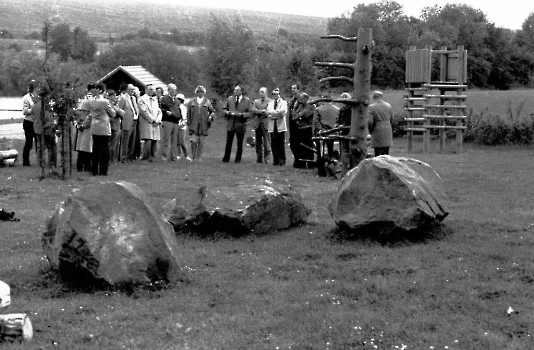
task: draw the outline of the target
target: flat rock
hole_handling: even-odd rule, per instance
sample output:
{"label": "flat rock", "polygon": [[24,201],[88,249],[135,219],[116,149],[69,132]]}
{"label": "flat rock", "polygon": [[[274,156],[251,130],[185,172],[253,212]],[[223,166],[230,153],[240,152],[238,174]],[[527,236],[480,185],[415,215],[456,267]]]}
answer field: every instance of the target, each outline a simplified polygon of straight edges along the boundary
{"label": "flat rock", "polygon": [[176,196],[163,206],[163,216],[173,225],[175,232],[224,232],[234,235],[241,235],[251,233],[260,234],[288,228],[298,224],[311,214],[311,210],[304,205],[301,195],[293,190],[289,186],[279,185],[266,181],[263,183],[255,184],[239,183],[232,186],[222,186],[209,189],[205,187],[181,190]]}
{"label": "flat rock", "polygon": [[62,277],[76,282],[87,279],[108,285],[132,285],[162,281],[173,282],[181,278],[177,241],[172,227],[153,207],[142,190],[133,184],[125,182],[105,182],[90,185],[72,191],[65,200],[57,204],[55,212],[48,222],[47,229],[42,238],[42,245],[52,270],[58,271]]}
{"label": "flat rock", "polygon": [[441,178],[428,164],[411,158],[400,158],[388,156],[380,156],[363,160],[357,167],[349,171],[342,180],[337,192],[333,195],[328,204],[329,211],[336,224],[339,228],[359,233],[383,236],[399,230],[410,231],[433,225],[443,220],[448,214],[447,207],[449,203],[444,190]]}

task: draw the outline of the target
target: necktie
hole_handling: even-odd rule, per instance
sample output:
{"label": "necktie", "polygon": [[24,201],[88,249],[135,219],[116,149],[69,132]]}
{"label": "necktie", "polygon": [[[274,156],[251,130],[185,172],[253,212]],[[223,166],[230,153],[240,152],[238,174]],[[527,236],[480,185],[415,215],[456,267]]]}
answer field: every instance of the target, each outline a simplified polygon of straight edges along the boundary
{"label": "necktie", "polygon": [[239,97],[236,97],[236,106],[240,105],[239,104]]}
{"label": "necktie", "polygon": [[135,107],[135,103],[133,97],[134,96],[130,96],[131,106],[133,112],[134,118],[134,120],[137,119],[137,113]]}
{"label": "necktie", "polygon": [[[274,120],[274,132],[276,133],[278,132],[277,127],[277,120]],[[275,100],[274,106],[274,110],[276,110],[277,106],[278,100]]]}

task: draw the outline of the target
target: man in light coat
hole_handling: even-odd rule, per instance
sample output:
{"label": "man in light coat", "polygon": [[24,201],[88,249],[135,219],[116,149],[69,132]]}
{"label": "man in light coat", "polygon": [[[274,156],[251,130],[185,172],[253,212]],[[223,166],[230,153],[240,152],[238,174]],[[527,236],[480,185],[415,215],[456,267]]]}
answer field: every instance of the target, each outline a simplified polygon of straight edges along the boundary
{"label": "man in light coat", "polygon": [[271,140],[271,146],[273,158],[273,165],[278,166],[283,166],[286,164],[285,145],[285,133],[287,130],[286,121],[286,117],[288,109],[286,101],[280,97],[280,92],[278,88],[275,88],[272,93],[273,98],[269,103],[267,109],[267,117],[268,122],[267,127]]}
{"label": "man in light coat", "polygon": [[112,106],[109,100],[104,97],[103,95],[106,90],[106,87],[104,83],[97,83],[95,88],[96,98],[90,101],[90,115],[88,119],[92,122],[90,128],[93,141],[92,156],[92,172],[93,176],[100,175],[107,176],[110,155],[109,150],[111,131],[110,118],[115,118],[116,114],[116,110]]}
{"label": "man in light coat", "polygon": [[121,163],[126,163],[127,161],[131,161],[135,159],[134,150],[135,152],[135,142],[137,134],[137,127],[139,111],[136,99],[134,96],[134,90],[135,88],[133,84],[128,84],[124,93],[122,93],[117,106],[124,111],[121,127],[121,156],[120,154]]}
{"label": "man in light coat", "polygon": [[260,98],[255,100],[252,107],[252,113],[254,116],[252,119],[252,127],[255,132],[256,141],[255,146],[257,157],[257,163],[262,163],[269,164],[269,160],[271,151],[271,148],[268,130],[267,108],[271,100],[267,96],[267,87],[262,87],[259,91]]}
{"label": "man in light coat", "polygon": [[382,99],[382,92],[378,91],[374,91],[372,95],[373,102],[368,109],[368,128],[372,138],[371,145],[374,150],[375,156],[388,155],[393,140],[391,122],[393,115],[391,105]]}
{"label": "man in light coat", "polygon": [[140,137],[144,144],[142,150],[142,156],[141,160],[146,160],[150,162],[156,157],[157,149],[157,143],[160,139],[160,126],[162,122],[162,114],[157,100],[155,88],[152,84],[148,84],[145,89],[145,94],[139,98],[138,104],[140,113],[139,123]]}

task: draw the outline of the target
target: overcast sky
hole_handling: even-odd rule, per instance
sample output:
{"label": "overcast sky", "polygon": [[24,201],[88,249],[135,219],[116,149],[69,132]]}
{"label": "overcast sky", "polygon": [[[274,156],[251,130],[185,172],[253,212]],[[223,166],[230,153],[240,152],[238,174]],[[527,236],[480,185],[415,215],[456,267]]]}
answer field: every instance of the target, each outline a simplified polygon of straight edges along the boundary
{"label": "overcast sky", "polygon": [[[155,2],[170,1],[176,4],[181,3],[191,5],[211,7],[240,9],[264,11],[325,17],[335,17],[339,16],[345,12],[352,12],[353,8],[361,3],[367,4],[379,2],[380,1],[358,0],[324,0],[318,1],[272,0],[265,1],[257,0],[205,0],[196,2],[189,0],[146,0]],[[437,4],[442,6],[448,3],[459,4],[466,4],[476,9],[480,9],[486,16],[489,22],[495,23],[497,27],[501,27],[511,29],[520,29],[523,23],[530,13],[534,13],[534,0],[508,0],[504,1],[494,0],[464,0],[460,1],[434,0],[395,0],[404,7],[405,14],[409,16],[419,17],[421,9],[426,6],[431,6]],[[328,6],[312,5],[318,3],[328,4]]]}

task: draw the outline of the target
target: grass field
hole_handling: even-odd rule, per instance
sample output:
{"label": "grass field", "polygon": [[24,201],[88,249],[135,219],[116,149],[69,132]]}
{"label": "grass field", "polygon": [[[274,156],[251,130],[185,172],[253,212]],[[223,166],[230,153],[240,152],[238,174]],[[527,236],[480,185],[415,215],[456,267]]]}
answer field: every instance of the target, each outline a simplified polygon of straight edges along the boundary
{"label": "grass field", "polygon": [[492,148],[464,145],[465,153],[422,154],[418,151],[406,154],[404,140],[396,139],[391,155],[415,158],[428,163],[441,175],[450,200],[450,213],[440,228],[421,238],[387,243],[340,236],[326,208],[326,202],[336,190],[339,181],[317,177],[313,171],[256,164],[253,149],[246,148],[242,164],[221,163],[225,128],[219,123],[211,130],[204,163],[145,163],[112,165],[107,180],[132,182],[146,191],[156,207],[179,194],[181,189],[233,184],[238,181],[258,181],[264,178],[291,184],[301,193],[313,212],[302,226],[266,235],[231,238],[221,234],[210,238],[187,235],[178,236],[181,265],[189,281],[161,288],[147,287],[128,292],[112,291],[82,291],[68,288],[49,273],[40,242],[46,221],[59,201],[73,189],[103,179],[77,173],[68,181],[51,179],[39,180],[40,170],[35,167],[0,168],[0,207],[15,212],[21,222],[0,222],[0,279],[13,287],[11,313],[25,312],[31,315],[36,332],[32,343],[1,345],[6,349],[371,349],[534,349],[534,235],[534,151],[529,148],[502,147]]}

